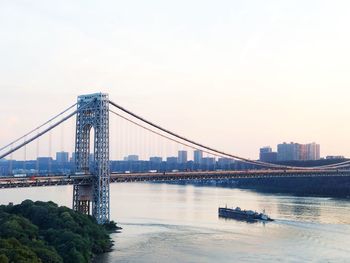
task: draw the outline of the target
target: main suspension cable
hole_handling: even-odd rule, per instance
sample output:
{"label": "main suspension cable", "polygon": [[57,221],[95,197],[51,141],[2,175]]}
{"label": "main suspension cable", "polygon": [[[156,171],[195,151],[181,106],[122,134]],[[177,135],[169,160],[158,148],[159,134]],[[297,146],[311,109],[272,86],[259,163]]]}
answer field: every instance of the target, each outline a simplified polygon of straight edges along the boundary
{"label": "main suspension cable", "polygon": [[37,127],[27,133],[19,138],[0,148],[0,152],[1,151],[16,143],[22,139],[28,136],[34,132],[38,130],[44,126],[48,124],[68,111],[77,105],[77,103],[74,104],[66,109],[60,113],[49,119],[49,120]]}
{"label": "main suspension cable", "polygon": [[[221,151],[213,148],[194,141],[175,133],[156,124],[147,120],[144,118],[132,112],[117,104],[112,101],[109,101],[111,105],[124,112],[145,123],[159,130],[175,137],[192,145],[195,145],[201,149],[206,149],[209,153],[214,155],[213,153],[217,154],[217,156],[226,157],[232,158],[243,162],[269,168],[288,169],[308,170],[321,169],[319,168],[330,169],[337,169],[339,165],[342,168],[346,164],[350,163],[350,161],[343,162],[341,163],[321,166],[307,167],[298,167],[285,165],[281,165],[262,162],[260,161],[256,161],[241,157]],[[183,145],[196,149],[198,149],[187,144],[181,143]],[[164,135],[158,134],[159,135],[166,138],[170,139]],[[145,127],[134,122],[136,124],[144,128]],[[127,117],[122,117],[130,121]],[[118,116],[122,116],[118,114]],[[179,143],[181,142],[175,141]]]}

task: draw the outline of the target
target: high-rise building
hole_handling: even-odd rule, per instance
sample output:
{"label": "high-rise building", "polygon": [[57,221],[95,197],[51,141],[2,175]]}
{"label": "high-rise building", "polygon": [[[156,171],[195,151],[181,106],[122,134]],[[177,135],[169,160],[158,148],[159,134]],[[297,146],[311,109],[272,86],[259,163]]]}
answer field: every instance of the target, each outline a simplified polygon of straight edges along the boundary
{"label": "high-rise building", "polygon": [[313,142],[314,143],[306,144],[307,152],[307,159],[310,160],[319,160],[320,158],[320,145]]}
{"label": "high-rise building", "polygon": [[56,162],[61,163],[67,163],[69,159],[69,153],[67,152],[62,151],[60,152],[56,152]]}
{"label": "high-rise building", "polygon": [[301,161],[310,160],[319,160],[320,158],[320,145],[315,143],[305,144],[293,143],[294,142],[287,144],[288,143],[278,144],[277,149],[277,157],[278,161],[296,161],[303,160]]}
{"label": "high-rise building", "polygon": [[289,143],[284,142],[283,144],[278,144],[277,147],[277,160],[280,161],[291,161],[300,160],[300,144],[294,143],[292,142],[288,144]]}
{"label": "high-rise building", "polygon": [[308,148],[306,144],[300,144],[299,147],[299,160],[305,161],[303,160],[309,160],[308,157]]}
{"label": "high-rise building", "polygon": [[202,163],[203,153],[201,150],[195,150],[194,153],[194,163],[196,164],[200,164]]}
{"label": "high-rise building", "polygon": [[182,164],[187,163],[187,151],[181,150],[179,151],[178,152],[178,163]]}

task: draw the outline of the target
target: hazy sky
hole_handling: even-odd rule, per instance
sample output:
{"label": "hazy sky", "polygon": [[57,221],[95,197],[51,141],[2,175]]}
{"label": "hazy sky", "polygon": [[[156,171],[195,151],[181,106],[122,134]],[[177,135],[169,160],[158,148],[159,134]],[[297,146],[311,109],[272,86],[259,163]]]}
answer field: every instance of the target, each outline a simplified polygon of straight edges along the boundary
{"label": "hazy sky", "polygon": [[32,1],[0,0],[0,106],[0,146],[44,121],[49,117],[75,102],[77,95],[101,91],[109,93],[111,99],[153,121],[196,140],[244,157],[257,158],[259,146],[270,145],[275,149],[277,142],[292,141],[303,143],[315,141],[321,144],[321,155],[339,154],[350,156],[350,15],[350,1],[329,0],[277,1],[244,0],[238,1],[151,1]]}

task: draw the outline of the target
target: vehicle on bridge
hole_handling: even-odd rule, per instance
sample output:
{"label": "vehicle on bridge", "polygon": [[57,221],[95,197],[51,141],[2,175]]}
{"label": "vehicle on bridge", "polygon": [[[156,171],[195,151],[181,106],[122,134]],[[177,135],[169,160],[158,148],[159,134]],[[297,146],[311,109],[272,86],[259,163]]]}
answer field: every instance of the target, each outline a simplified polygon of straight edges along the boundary
{"label": "vehicle on bridge", "polygon": [[25,177],[28,175],[24,173],[22,174],[13,174],[13,177],[18,177],[16,178],[21,177]]}

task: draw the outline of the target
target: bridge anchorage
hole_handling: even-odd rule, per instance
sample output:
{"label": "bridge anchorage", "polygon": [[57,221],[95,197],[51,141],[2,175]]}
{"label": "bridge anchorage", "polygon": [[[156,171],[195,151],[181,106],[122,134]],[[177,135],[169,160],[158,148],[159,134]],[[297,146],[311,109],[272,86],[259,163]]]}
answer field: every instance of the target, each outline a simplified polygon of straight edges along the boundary
{"label": "bridge anchorage", "polygon": [[[75,168],[76,174],[90,174],[93,178],[91,184],[81,185],[73,184],[73,210],[87,214],[91,214],[100,224],[109,222],[110,218],[110,178],[109,155],[109,103],[108,94],[100,93],[85,95],[79,96],[77,102],[76,125],[75,154]],[[90,145],[90,136],[92,128],[94,129],[93,148],[93,154],[94,158],[92,168],[89,167]]]}

